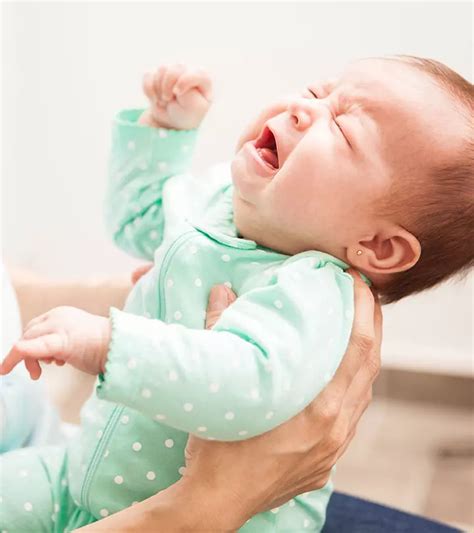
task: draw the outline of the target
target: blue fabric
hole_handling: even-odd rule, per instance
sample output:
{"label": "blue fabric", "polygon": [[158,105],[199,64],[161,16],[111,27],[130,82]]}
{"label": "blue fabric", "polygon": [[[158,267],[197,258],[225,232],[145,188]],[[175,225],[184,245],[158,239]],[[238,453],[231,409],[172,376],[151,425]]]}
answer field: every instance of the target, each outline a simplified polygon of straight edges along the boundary
{"label": "blue fabric", "polygon": [[322,533],[448,533],[461,531],[440,523],[378,504],[341,493],[335,492],[332,496],[327,509],[327,518]]}

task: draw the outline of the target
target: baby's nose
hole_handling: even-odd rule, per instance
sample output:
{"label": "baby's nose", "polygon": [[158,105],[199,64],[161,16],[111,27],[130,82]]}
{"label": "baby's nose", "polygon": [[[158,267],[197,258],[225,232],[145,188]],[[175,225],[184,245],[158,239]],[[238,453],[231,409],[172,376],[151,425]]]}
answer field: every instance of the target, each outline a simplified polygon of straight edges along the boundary
{"label": "baby's nose", "polygon": [[300,97],[289,102],[287,110],[294,125],[298,130],[304,130],[311,126],[318,118],[330,114],[329,109],[321,102],[312,99]]}

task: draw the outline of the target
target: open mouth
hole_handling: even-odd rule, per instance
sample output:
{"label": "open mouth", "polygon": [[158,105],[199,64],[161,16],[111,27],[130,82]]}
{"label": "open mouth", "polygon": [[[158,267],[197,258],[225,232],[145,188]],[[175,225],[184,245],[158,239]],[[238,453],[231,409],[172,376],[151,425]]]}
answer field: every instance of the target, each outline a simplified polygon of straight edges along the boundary
{"label": "open mouth", "polygon": [[255,145],[256,150],[259,156],[268,166],[274,170],[279,170],[279,163],[277,147],[276,143],[275,138],[271,130],[266,126],[263,130],[259,138],[256,140]]}

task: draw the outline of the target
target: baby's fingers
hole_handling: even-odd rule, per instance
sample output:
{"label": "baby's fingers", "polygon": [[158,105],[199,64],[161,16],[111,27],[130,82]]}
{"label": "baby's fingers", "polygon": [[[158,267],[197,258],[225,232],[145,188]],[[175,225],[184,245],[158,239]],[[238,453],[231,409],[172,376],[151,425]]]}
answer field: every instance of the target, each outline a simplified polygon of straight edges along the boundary
{"label": "baby's fingers", "polygon": [[144,74],[142,83],[144,92],[147,97],[152,103],[156,103],[160,99],[161,87],[161,80],[165,70],[163,66],[161,66],[154,72],[148,72]]}
{"label": "baby's fingers", "polygon": [[25,358],[25,366],[29,373],[32,380],[38,380],[41,375],[42,371],[40,366],[37,360],[30,358]]}
{"label": "baby's fingers", "polygon": [[58,333],[54,333],[28,340],[21,340],[16,343],[0,366],[0,375],[5,375],[12,371],[15,366],[20,362],[28,358],[36,360],[46,359],[51,357],[55,358],[60,357],[63,350],[63,342],[61,337]]}
{"label": "baby's fingers", "polygon": [[206,100],[210,101],[212,96],[212,82],[207,72],[202,69],[194,69],[182,74],[174,87],[173,92],[176,96],[183,94],[192,88],[195,88],[199,90]]}
{"label": "baby's fingers", "polygon": [[173,90],[178,79],[182,75],[186,68],[183,64],[177,64],[168,68],[164,74],[161,83],[161,99],[166,102],[170,101],[173,97]]}

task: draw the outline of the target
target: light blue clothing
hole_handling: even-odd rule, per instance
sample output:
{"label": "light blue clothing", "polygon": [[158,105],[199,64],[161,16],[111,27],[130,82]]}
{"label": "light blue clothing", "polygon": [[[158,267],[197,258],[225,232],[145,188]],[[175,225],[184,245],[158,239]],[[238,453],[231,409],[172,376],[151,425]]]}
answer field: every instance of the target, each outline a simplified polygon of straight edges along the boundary
{"label": "light blue clothing", "polygon": [[[184,474],[184,449],[189,432],[207,439],[240,440],[264,433],[297,414],[317,395],[334,373],[347,346],[353,318],[353,282],[343,262],[322,252],[310,251],[290,257],[259,246],[256,242],[238,237],[232,215],[232,187],[228,164],[217,166],[205,177],[197,178],[188,173],[196,132],[154,129],[136,124],[140,110],[121,112],[114,127],[107,211],[108,223],[117,244],[130,253],[154,261],[154,267],[134,286],[123,311],[111,309],[112,334],[105,374],[99,377],[97,392],[82,410],[82,436],[60,458],[68,490],[54,503],[73,502],[75,507],[62,518],[69,529],[114,513],[171,485]],[[279,531],[321,531],[331,490],[330,482],[323,489],[298,496],[278,509],[254,516],[240,531],[260,533]],[[212,330],[204,330],[205,312],[211,286],[225,282],[239,298],[226,310]],[[9,516],[22,512],[18,496],[9,496]],[[53,512],[52,506],[44,510],[45,521]]]}
{"label": "light blue clothing", "polygon": [[[42,383],[32,381],[23,365],[18,365],[11,373],[5,376],[0,376],[0,453],[25,446],[49,444],[58,441],[60,437],[59,428],[59,418],[55,410],[47,400],[44,388]],[[21,337],[21,320],[14,290],[3,265],[0,260],[0,266],[2,277],[2,325],[1,360],[5,357],[13,345]]]}

